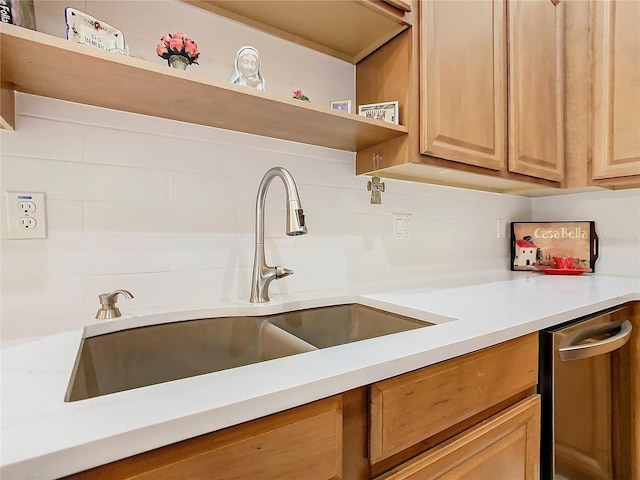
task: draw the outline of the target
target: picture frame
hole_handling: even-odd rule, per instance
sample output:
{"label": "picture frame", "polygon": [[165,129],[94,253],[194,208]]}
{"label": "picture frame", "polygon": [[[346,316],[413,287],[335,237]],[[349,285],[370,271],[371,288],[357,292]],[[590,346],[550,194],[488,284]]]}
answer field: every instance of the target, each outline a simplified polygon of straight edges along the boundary
{"label": "picture frame", "polygon": [[333,109],[342,111],[347,113],[351,113],[351,100],[350,99],[348,100],[331,101],[329,106]]}
{"label": "picture frame", "polygon": [[388,123],[399,124],[398,113],[398,101],[391,101],[387,102],[383,102],[372,104],[366,104],[358,106],[358,114],[370,118],[382,120]]}

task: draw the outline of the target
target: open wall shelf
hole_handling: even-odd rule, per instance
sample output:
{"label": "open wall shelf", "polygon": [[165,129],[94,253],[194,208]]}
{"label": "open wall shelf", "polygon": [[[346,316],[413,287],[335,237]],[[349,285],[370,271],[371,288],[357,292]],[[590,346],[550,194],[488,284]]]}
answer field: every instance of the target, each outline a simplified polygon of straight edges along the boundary
{"label": "open wall shelf", "polygon": [[193,71],[180,71],[150,62],[108,52],[9,24],[0,24],[0,52],[2,91],[0,110],[2,127],[11,129],[14,124],[13,91],[21,92],[117,110],[197,124],[354,152],[407,134],[407,127],[382,122],[306,102],[258,91],[233,84],[213,81]]}

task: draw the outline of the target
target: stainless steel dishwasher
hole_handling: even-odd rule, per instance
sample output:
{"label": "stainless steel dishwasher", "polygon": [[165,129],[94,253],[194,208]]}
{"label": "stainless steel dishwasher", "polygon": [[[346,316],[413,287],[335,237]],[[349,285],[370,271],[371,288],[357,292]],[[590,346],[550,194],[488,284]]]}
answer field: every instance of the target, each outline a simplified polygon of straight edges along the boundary
{"label": "stainless steel dishwasher", "polygon": [[573,321],[542,332],[540,339],[540,379],[539,386],[542,397],[541,478],[547,480],[611,480],[635,478],[629,470],[630,440],[631,431],[629,421],[631,394],[629,388],[629,348],[625,346],[632,334],[632,325],[628,318],[630,309],[616,308]]}

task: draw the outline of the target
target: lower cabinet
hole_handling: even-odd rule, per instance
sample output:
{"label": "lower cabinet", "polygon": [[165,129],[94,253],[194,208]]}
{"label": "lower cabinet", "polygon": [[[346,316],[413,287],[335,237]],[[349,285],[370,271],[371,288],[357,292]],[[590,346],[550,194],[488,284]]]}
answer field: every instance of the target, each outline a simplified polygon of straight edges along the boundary
{"label": "lower cabinet", "polygon": [[329,480],[342,478],[342,396],[336,396],[240,425],[161,448],[68,477],[70,479],[159,480],[180,479],[203,480],[244,479],[277,480],[288,479]]}
{"label": "lower cabinet", "polygon": [[533,395],[500,413],[467,430],[453,438],[377,478],[377,480],[434,479],[452,479],[533,480],[539,478],[540,420],[540,399],[538,395]]}
{"label": "lower cabinet", "polygon": [[[503,462],[505,476],[479,476],[477,472],[467,478],[486,478],[511,480],[534,478],[538,471],[540,425],[539,400],[535,393],[538,380],[538,334],[531,334],[373,384],[370,395],[370,450],[371,474],[375,477],[392,470],[400,475],[380,478],[413,478],[399,474],[408,466],[421,472],[423,467],[446,453],[448,467],[428,467],[433,476],[420,476],[415,478],[439,478],[438,471],[445,472],[455,464],[465,464],[468,469],[477,463],[479,468],[490,468]],[[516,476],[511,474],[509,468],[518,468],[524,457],[529,467]],[[450,478],[466,478],[457,474]],[[453,453],[459,447],[461,452]]]}

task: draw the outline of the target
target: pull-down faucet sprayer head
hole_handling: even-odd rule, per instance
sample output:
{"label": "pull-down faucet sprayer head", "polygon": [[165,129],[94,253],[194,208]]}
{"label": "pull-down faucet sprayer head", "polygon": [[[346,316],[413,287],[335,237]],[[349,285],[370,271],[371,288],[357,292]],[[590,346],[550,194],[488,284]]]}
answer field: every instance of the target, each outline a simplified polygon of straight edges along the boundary
{"label": "pull-down faucet sprayer head", "polygon": [[304,212],[301,206],[299,199],[292,199],[287,202],[287,235],[292,236],[303,235],[307,233],[307,228],[305,222]]}

